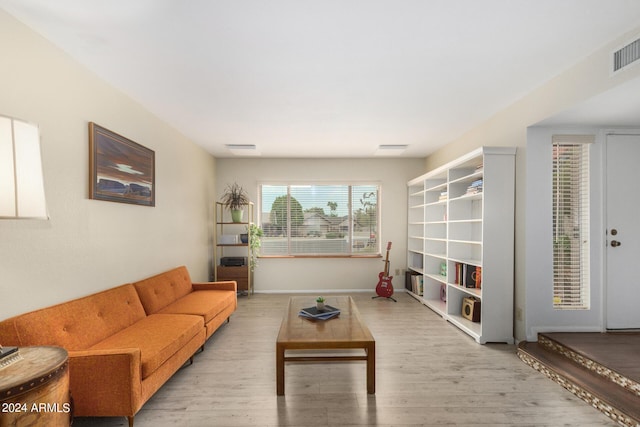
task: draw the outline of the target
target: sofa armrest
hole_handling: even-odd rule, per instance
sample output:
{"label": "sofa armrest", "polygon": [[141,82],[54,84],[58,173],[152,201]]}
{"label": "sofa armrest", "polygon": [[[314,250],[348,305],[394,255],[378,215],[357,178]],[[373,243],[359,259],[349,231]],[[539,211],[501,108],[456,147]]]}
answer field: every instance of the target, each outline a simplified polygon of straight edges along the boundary
{"label": "sofa armrest", "polygon": [[192,283],[193,289],[194,291],[201,290],[228,290],[232,291],[237,292],[237,285],[236,281],[219,281],[217,282],[196,282]]}
{"label": "sofa armrest", "polygon": [[142,394],[141,385],[141,350],[136,348],[131,349],[95,350],[69,351],[70,391],[74,400],[75,414],[79,416],[133,416],[140,407]]}

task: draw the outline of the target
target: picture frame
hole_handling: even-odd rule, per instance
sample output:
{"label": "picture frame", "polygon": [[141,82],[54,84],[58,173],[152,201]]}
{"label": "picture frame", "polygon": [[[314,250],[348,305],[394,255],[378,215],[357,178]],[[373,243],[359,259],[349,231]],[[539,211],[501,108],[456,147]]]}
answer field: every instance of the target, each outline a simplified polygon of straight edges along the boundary
{"label": "picture frame", "polygon": [[90,181],[89,190],[89,199],[126,203],[147,206],[155,206],[155,152],[133,141],[94,123],[90,121],[89,126]]}

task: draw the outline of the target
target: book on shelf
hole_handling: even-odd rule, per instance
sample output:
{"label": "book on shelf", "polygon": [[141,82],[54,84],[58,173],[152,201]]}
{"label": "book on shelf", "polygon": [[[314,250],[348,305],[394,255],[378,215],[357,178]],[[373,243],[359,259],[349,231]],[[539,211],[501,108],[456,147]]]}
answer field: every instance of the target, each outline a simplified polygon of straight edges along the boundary
{"label": "book on shelf", "polygon": [[479,179],[474,181],[467,187],[466,195],[472,194],[477,194],[482,192],[483,188],[483,179]]}
{"label": "book on shelf", "polygon": [[415,294],[421,296],[423,295],[424,279],[422,275],[412,275],[411,278],[411,291]]}
{"label": "book on shelf", "polygon": [[472,188],[474,189],[468,188],[465,194],[466,195],[468,195],[479,194],[483,192],[482,188]]}
{"label": "book on shelf", "polygon": [[448,199],[448,192],[446,191],[442,191],[439,197],[439,201],[444,201]]}
{"label": "book on shelf", "polygon": [[454,283],[462,287],[471,288],[481,289],[482,277],[482,267],[457,262],[455,265],[456,270],[455,281]]}
{"label": "book on shelf", "polygon": [[476,267],[468,265],[465,265],[464,287],[469,288],[475,288],[476,286]]}
{"label": "book on shelf", "polygon": [[329,305],[325,305],[323,310],[319,310],[316,306],[300,309],[299,316],[304,317],[310,319],[323,320],[327,320],[334,317],[338,316],[340,314],[340,310],[334,307]]}

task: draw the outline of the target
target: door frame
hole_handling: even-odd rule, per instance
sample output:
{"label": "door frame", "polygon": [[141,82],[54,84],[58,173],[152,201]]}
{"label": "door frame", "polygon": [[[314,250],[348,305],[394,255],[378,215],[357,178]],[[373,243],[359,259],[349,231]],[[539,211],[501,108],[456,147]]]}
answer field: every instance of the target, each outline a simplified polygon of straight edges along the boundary
{"label": "door frame", "polygon": [[607,178],[608,174],[607,167],[607,147],[611,136],[640,136],[640,128],[630,128],[628,129],[609,129],[601,131],[602,151],[602,181],[601,188],[602,196],[601,215],[603,223],[600,232],[604,243],[602,257],[602,293],[601,297],[602,305],[601,309],[602,317],[602,332],[621,330],[619,329],[609,329],[607,324],[608,320],[607,305],[608,285],[608,245],[609,239],[607,227],[608,227],[608,216],[607,203],[608,205]]}

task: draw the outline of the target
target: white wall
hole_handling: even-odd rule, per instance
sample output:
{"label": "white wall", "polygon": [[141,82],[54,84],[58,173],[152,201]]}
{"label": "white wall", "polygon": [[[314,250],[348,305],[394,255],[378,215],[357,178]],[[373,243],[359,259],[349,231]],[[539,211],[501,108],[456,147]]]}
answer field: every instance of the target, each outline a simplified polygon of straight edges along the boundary
{"label": "white wall", "polygon": [[[50,221],[0,220],[0,319],[146,277],[179,265],[187,265],[195,280],[206,280],[209,275],[215,182],[215,159],[133,101],[99,79],[51,44],[0,9],[0,50],[2,54],[0,73],[0,113],[33,122],[40,126],[46,196]],[[88,200],[88,121],[93,121],[156,151],[156,208],[92,200]]]}
{"label": "white wall", "polygon": [[553,284],[549,282],[528,282],[526,273],[529,268],[538,268],[526,263],[527,251],[536,250],[544,236],[539,234],[526,232],[531,215],[527,210],[525,199],[528,181],[540,179],[536,171],[539,165],[528,161],[527,128],[547,118],[634,79],[640,78],[640,66],[631,67],[627,70],[612,76],[610,73],[611,61],[610,55],[613,50],[635,39],[640,32],[640,27],[602,47],[573,67],[567,70],[463,135],[455,141],[427,158],[425,164],[426,170],[430,170],[480,146],[516,146],[518,150],[516,158],[516,232],[515,291],[515,334],[517,340],[524,340],[527,335],[525,331],[535,326],[525,324],[525,319],[538,318],[537,313],[545,313],[545,308],[540,306],[541,302],[526,301],[526,289],[546,289]]}
{"label": "white wall", "polygon": [[[217,195],[221,195],[225,186],[236,181],[247,190],[252,201],[258,201],[258,185],[263,182],[274,182],[293,183],[297,181],[312,181],[320,183],[342,181],[376,181],[381,183],[381,233],[380,238],[382,242],[393,241],[392,249],[390,254],[391,270],[394,275],[396,269],[406,270],[407,210],[407,181],[423,173],[423,159],[277,159],[217,159],[216,175]],[[378,280],[378,273],[385,267],[379,258],[261,258],[254,275],[256,292],[300,291],[335,290],[374,290]],[[394,288],[404,287],[404,276],[393,279]]]}

